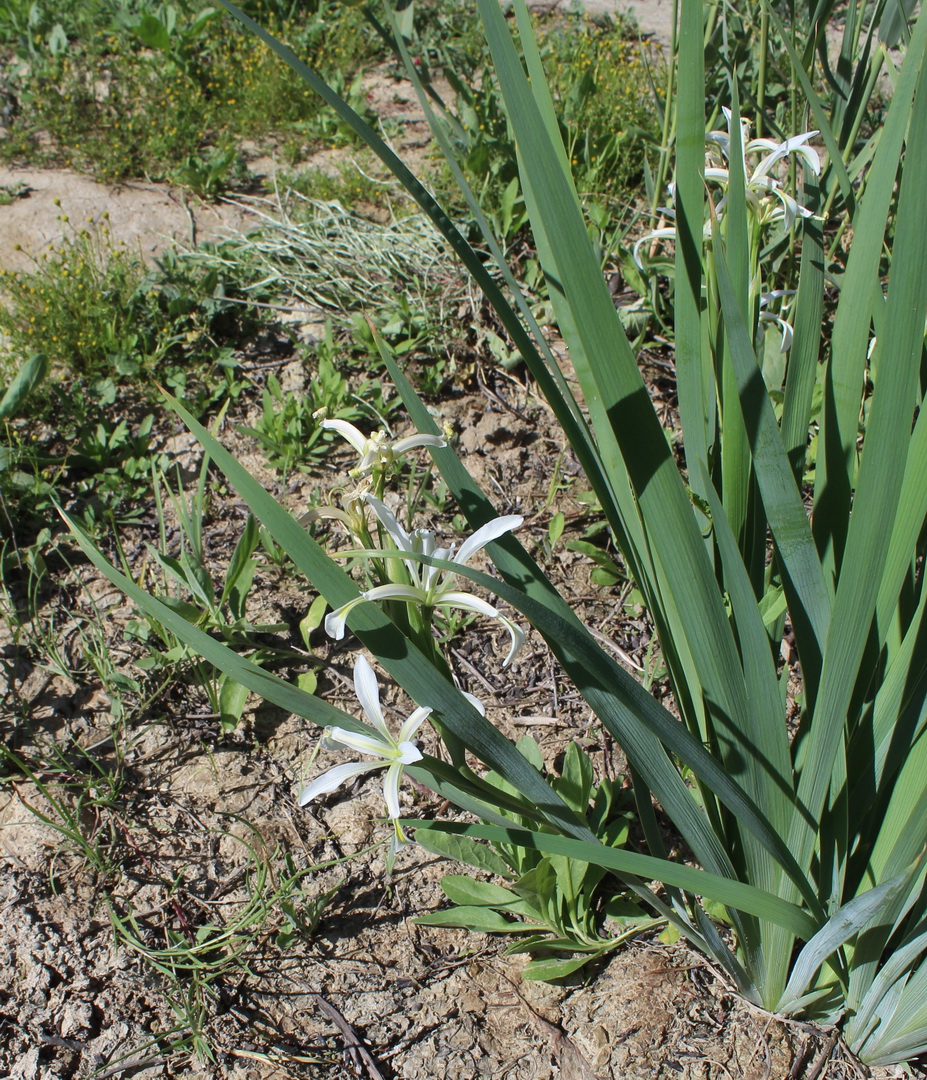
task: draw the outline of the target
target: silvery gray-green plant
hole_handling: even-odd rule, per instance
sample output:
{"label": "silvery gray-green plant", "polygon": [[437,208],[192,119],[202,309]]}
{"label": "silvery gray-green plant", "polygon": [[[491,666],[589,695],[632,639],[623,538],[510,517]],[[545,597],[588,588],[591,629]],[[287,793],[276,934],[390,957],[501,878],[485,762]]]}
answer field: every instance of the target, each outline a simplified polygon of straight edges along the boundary
{"label": "silvery gray-green plant", "polygon": [[[675,352],[686,470],[680,471],[628,344],[584,223],[524,2],[514,2],[520,53],[496,0],[477,0],[519,157],[522,187],[554,310],[586,403],[580,409],[491,235],[494,275],[391,150],[293,54],[226,1],[220,0],[319,92],[392,169],[441,230],[491,302],[571,441],[657,628],[679,715],[670,713],[603,651],[511,533],[488,547],[502,581],[420,552],[402,555],[471,578],[521,612],[545,638],[565,672],[627,754],[649,855],[610,848],[454,687],[447,674],[373,603],[356,606],[347,624],[388,673],[421,705],[432,709],[440,730],[505,779],[524,827],[515,829],[476,775],[426,756],[406,770],[481,819],[480,825],[415,824],[571,858],[608,869],[721,965],[745,997],[769,1010],[840,1024],[849,1046],[868,1064],[899,1063],[927,1050],[927,758],[927,644],[921,539],[927,517],[927,419],[921,405],[927,274],[922,224],[927,216],[927,15],[907,27],[903,5],[851,6],[837,91],[829,103],[815,94],[810,75],[830,5],[819,5],[805,51],[771,5],[762,5],[764,25],[779,29],[805,103],[828,154],[820,182],[805,168],[805,206],[815,214],[841,213],[841,235],[853,234],[845,266],[828,266],[820,219],[802,217],[780,242],[801,248],[792,317],[794,335],[782,384],[768,387],[755,350],[761,310],[751,277],[738,87],[733,86],[729,182],[723,229],[711,225],[705,185],[704,28],[702,0],[681,0],[675,118]],[[357,586],[191,416],[174,405],[255,514],[335,610],[357,600]],[[317,723],[359,730],[358,722],[262,671],[177,620],[176,632],[253,691]],[[906,38],[884,122],[860,149],[858,137],[879,65],[892,61],[877,37],[881,25]],[[498,515],[450,447],[434,447],[432,457],[475,530]],[[485,222],[454,161],[448,125],[423,92],[420,99],[478,222]],[[668,857],[651,797],[683,836],[700,869]],[[387,354],[392,375],[418,431],[438,435],[425,408]],[[726,905],[734,933],[733,944],[707,915],[699,897]],[[839,292],[831,336],[822,335],[825,273]],[[130,595],[164,622],[170,616],[131,582],[108,570]],[[814,395],[819,395],[813,486],[805,480]],[[721,333],[709,333],[709,290],[716,290]],[[791,729],[789,697],[800,674],[800,715]],[[786,633],[797,667],[779,659]],[[709,267],[703,237],[706,220],[712,230]]]}

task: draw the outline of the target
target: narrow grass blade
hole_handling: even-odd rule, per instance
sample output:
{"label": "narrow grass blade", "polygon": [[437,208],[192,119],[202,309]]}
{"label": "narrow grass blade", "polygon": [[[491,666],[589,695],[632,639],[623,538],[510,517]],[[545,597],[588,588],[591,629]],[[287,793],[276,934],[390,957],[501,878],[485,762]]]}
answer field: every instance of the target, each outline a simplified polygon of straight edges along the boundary
{"label": "narrow grass blade", "polygon": [[[804,478],[806,454],[821,341],[824,291],[824,261],[823,236],[820,223],[813,218],[802,220],[802,247],[797,294],[793,310],[794,335],[788,358],[781,428],[784,447],[792,464],[796,485],[800,486]],[[804,165],[805,206],[817,211],[819,190],[816,178],[810,168]]]}
{"label": "narrow grass blade", "polygon": [[709,357],[702,350],[702,317],[705,131],[705,87],[703,33],[703,9],[701,0],[681,0],[676,118],[676,145],[675,196],[677,236],[675,258],[675,356],[680,413],[684,435],[686,460],[692,477],[701,475],[694,462],[699,461],[707,473],[709,466],[709,447],[714,440],[713,408],[714,380]]}
{"label": "narrow grass blade", "polygon": [[750,438],[757,481],[782,570],[790,611],[798,634],[802,637],[800,653],[810,675],[819,667],[830,622],[830,598],[799,489],[796,484],[762,375],[757,365],[748,331],[729,276],[723,242],[715,227],[713,243],[719,290],[732,363],[737,377],[744,420]]}

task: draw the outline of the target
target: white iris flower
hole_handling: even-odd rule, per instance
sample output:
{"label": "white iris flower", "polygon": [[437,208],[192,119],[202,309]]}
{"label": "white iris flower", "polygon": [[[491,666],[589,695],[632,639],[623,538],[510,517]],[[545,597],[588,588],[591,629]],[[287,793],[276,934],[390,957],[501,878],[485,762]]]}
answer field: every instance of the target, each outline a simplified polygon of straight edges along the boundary
{"label": "white iris flower", "polygon": [[[402,600],[423,608],[452,607],[496,619],[509,631],[511,646],[503,666],[508,665],[523,645],[525,638],[523,630],[486,601],[468,592],[456,590],[455,574],[410,559],[403,560],[410,583],[390,583],[374,587],[326,616],[325,628],[330,637],[339,640],[344,636],[346,619],[351,610],[363,602],[390,599]],[[521,525],[524,519],[516,515],[498,517],[484,525],[462,543],[459,549],[437,547],[434,532],[420,529],[410,534],[401,526],[393,513],[376,497],[368,495],[366,500],[399,551],[450,561],[462,566],[487,544]]]}
{"label": "white iris flower", "polygon": [[401,814],[399,799],[399,785],[405,766],[421,760],[422,756],[413,739],[432,709],[419,707],[404,721],[396,737],[390,732],[382,712],[376,676],[370,664],[363,656],[358,656],[354,670],[355,692],[369,722],[376,731],[376,735],[362,734],[335,726],[327,727],[321,744],[326,749],[349,749],[368,756],[375,760],[347,763],[333,767],[312,781],[299,796],[299,805],[304,806],[320,795],[332,792],[348,780],[373,770],[386,768],[383,791],[388,817],[394,822],[396,846],[405,843],[406,839],[397,821]]}
{"label": "white iris flower", "polygon": [[384,430],[378,430],[366,437],[359,429],[349,422],[339,419],[325,419],[320,426],[326,430],[336,431],[350,443],[360,456],[360,461],[351,471],[351,475],[357,478],[367,476],[376,469],[386,469],[393,463],[396,457],[418,447],[446,447],[446,440],[438,436],[418,433],[399,439],[392,439]]}

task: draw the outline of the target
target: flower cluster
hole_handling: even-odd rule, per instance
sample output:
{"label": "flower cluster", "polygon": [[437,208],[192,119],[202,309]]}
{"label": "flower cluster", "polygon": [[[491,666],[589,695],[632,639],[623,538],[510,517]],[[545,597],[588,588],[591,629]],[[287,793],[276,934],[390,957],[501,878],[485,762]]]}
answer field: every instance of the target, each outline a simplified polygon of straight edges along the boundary
{"label": "flower cluster", "polygon": [[[815,214],[785,189],[783,181],[776,175],[782,163],[794,156],[800,158],[816,176],[820,174],[821,164],[818,153],[807,143],[820,132],[811,130],[778,142],[765,138],[750,139],[750,122],[742,119],[740,140],[742,173],[745,179],[746,205],[753,219],[754,272],[762,231],[768,227],[780,223],[785,231],[791,229],[797,218],[810,218]],[[704,225],[703,232],[706,243],[710,243],[713,227],[723,222],[729,200],[732,142],[730,129],[733,118],[730,109],[723,108],[728,130],[712,130],[706,137],[705,183],[719,186],[723,194],[711,208],[711,215]],[[759,319],[761,323],[776,324],[781,332],[780,351],[785,353],[791,345],[793,328],[783,315],[783,308],[793,294],[793,290],[770,290],[759,295]],[[658,241],[676,238],[676,226],[666,226],[648,232],[635,243],[632,256],[639,267],[644,270],[642,252],[645,246],[652,250]],[[674,219],[676,210],[665,207],[661,212],[666,218]],[[675,184],[670,184],[670,195],[675,200]],[[779,312],[768,311],[770,305],[779,306]],[[759,293],[759,275],[755,274],[756,288]]]}
{"label": "flower cluster", "polygon": [[[777,143],[767,138],[749,139],[749,122],[743,120],[741,141],[743,173],[746,178],[746,194],[748,205],[763,225],[781,220],[786,230],[790,229],[797,216],[813,217],[812,211],[802,205],[784,189],[782,182],[773,175],[776,165],[793,155],[800,156],[816,175],[820,174],[821,164],[817,153],[806,143],[820,132],[815,129]],[[708,150],[706,156],[705,181],[719,183],[726,191],[730,182],[730,168],[731,138],[729,133],[732,116],[730,110],[725,108],[724,113],[728,123],[728,131],[711,131],[708,136]],[[747,158],[758,154],[764,150],[769,151],[756,165],[751,173],[747,168]],[[726,193],[715,208],[715,215],[721,218],[727,199]]]}
{"label": "flower cluster", "polygon": [[423,447],[443,447],[447,445],[446,440],[438,436],[417,433],[411,436],[393,440],[385,431],[379,430],[367,437],[355,425],[340,419],[322,419],[321,429],[336,432],[346,439],[359,455],[358,464],[348,471],[355,486],[341,495],[341,507],[330,505],[313,508],[300,518],[301,523],[328,519],[341,521],[353,536],[360,537],[362,544],[368,541],[365,496],[373,490],[381,494],[385,478],[399,459],[410,450]]}
{"label": "flower cluster", "polygon": [[[426,631],[430,635],[430,616],[436,610],[457,609],[495,619],[507,629],[511,644],[503,665],[509,665],[526,640],[523,629],[482,598],[456,587],[456,574],[424,562],[419,558],[442,560],[462,567],[488,544],[522,524],[522,517],[513,514],[492,519],[457,546],[439,547],[434,533],[427,529],[406,530],[372,488],[382,494],[383,481],[399,456],[416,447],[445,447],[445,440],[437,436],[418,434],[394,441],[381,431],[368,437],[344,420],[324,420],[322,426],[343,436],[359,454],[358,464],[349,471],[355,487],[341,499],[342,507],[320,507],[306,517],[338,519],[367,550],[374,545],[368,519],[368,508],[376,517],[380,539],[393,547],[396,554],[383,560],[370,555],[370,564],[389,566],[388,579],[380,582],[326,616],[325,631],[336,640],[343,639],[350,612],[364,602],[397,601],[416,607],[423,615]],[[413,739],[432,709],[419,707],[403,722],[396,737],[389,731],[380,706],[376,675],[363,655],[355,663],[354,682],[357,697],[373,731],[364,735],[339,727],[327,727],[320,744],[326,750],[349,749],[373,759],[335,766],[310,782],[299,798],[302,806],[355,777],[375,769],[386,768],[383,791],[388,816],[394,828],[389,860],[406,839],[400,826],[399,785],[405,767],[423,758]],[[463,695],[482,713],[482,705],[468,693]]]}
{"label": "flower cluster", "polygon": [[[742,162],[747,204],[761,227],[780,222],[787,231],[798,217],[812,218],[814,213],[786,191],[781,180],[773,175],[778,165],[793,155],[802,159],[816,175],[820,175],[821,163],[817,152],[806,143],[820,132],[811,130],[778,143],[766,138],[749,139],[750,122],[742,119]],[[721,198],[713,207],[713,216],[718,223],[723,219],[729,197],[731,140],[730,129],[733,114],[725,107],[724,113],[728,123],[728,131],[715,130],[708,133],[704,177],[706,182],[720,186],[724,192]],[[666,227],[650,231],[635,243],[633,253],[635,261],[643,269],[641,252],[645,245],[661,239],[676,239],[676,227]],[[764,150],[768,151],[750,171],[747,164],[748,158],[754,158]],[[666,207],[662,212],[668,218],[675,218],[675,210]],[[706,239],[711,233],[711,219],[703,226]],[[670,195],[675,199],[675,184],[670,184]]]}
{"label": "flower cluster", "polygon": [[[344,636],[347,615],[358,605],[367,601],[398,599],[425,609],[452,607],[497,619],[509,631],[511,643],[504,667],[512,661],[524,642],[524,631],[490,604],[470,593],[456,589],[454,575],[411,558],[402,560],[409,583],[390,582],[370,589],[328,615],[325,622],[326,632],[338,641]],[[462,543],[459,549],[437,547],[434,533],[420,528],[409,534],[386,505],[370,494],[365,500],[373,509],[379,521],[400,552],[449,561],[462,566],[487,544],[522,524],[523,518],[516,515],[499,517],[484,525]]]}

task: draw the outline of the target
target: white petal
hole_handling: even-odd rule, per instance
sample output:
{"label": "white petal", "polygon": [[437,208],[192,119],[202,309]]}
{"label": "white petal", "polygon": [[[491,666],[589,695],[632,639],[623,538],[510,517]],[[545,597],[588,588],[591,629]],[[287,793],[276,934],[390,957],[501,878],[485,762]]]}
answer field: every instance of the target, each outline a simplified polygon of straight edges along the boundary
{"label": "white petal", "polygon": [[354,762],[336,766],[316,778],[304,789],[299,798],[299,805],[304,806],[320,795],[333,791],[348,779],[383,766],[383,762]]}
{"label": "white petal", "polygon": [[404,766],[422,760],[423,755],[413,741],[404,741],[399,743],[397,748],[399,756],[396,758],[396,762]]}
{"label": "white petal", "polygon": [[412,843],[408,839],[397,821],[393,822],[395,831],[394,836],[391,841],[389,858],[390,862],[394,858],[397,851],[402,847]]}
{"label": "white petal", "polygon": [[509,652],[503,662],[503,667],[508,666],[514,659],[523,646],[525,641],[525,634],[521,627],[503,615],[498,615],[497,618],[509,630],[511,641]]}
{"label": "white petal", "polygon": [[481,701],[473,695],[465,691],[459,691],[462,695],[482,716],[486,716],[485,708]]}
{"label": "white petal", "polygon": [[479,550],[502,535],[519,527],[523,524],[524,518],[518,515],[509,515],[496,518],[482,526],[462,543],[460,549],[453,557],[453,561],[463,565]]}
{"label": "white petal", "polygon": [[330,728],[331,733],[330,737],[337,743],[339,747],[379,758],[388,761],[394,760],[396,753],[395,740],[387,733],[384,738],[374,735],[351,731],[343,728]]}
{"label": "white petal", "polygon": [[666,238],[672,238],[675,242],[676,236],[676,228],[667,227],[649,232],[639,239],[634,245],[632,253],[635,262],[641,270],[645,269],[644,265],[639,256],[641,248],[650,241]]}
{"label": "white petal", "polygon": [[717,180],[725,185],[729,184],[730,178],[729,170],[721,168],[706,168],[704,171],[704,178],[707,180]]}
{"label": "white petal", "polygon": [[395,516],[383,502],[369,493],[366,497],[367,504],[371,506],[380,522],[394,541],[399,549],[408,552],[413,550],[411,537],[399,523]]}
{"label": "white petal", "polygon": [[440,594],[436,599],[437,604],[443,606],[451,606],[493,618],[499,617],[499,611],[488,602],[468,592],[450,590]]}
{"label": "white petal", "polygon": [[339,520],[350,529],[353,523],[353,519],[342,509],[331,506],[320,506],[309,509],[297,519],[300,525],[305,525],[318,520]]}
{"label": "white petal", "polygon": [[758,137],[748,142],[745,147],[745,152],[750,153],[762,150],[766,150],[774,152],[778,150],[781,144],[771,139]]}
{"label": "white petal", "polygon": [[365,601],[366,597],[362,595],[326,615],[324,624],[326,633],[335,640],[340,640],[344,637],[347,615],[357,606]]}
{"label": "white petal", "polygon": [[427,604],[427,597],[423,591],[412,586],[398,583],[391,583],[374,587],[363,594],[363,599],[371,601],[377,601],[385,599],[400,599],[420,605]]}
{"label": "white petal", "polygon": [[730,137],[729,133],[716,130],[712,130],[706,134],[706,142],[714,142],[720,149],[724,158],[729,159],[730,155]]}
{"label": "white petal", "polygon": [[784,207],[783,225],[787,231],[791,228],[797,215],[801,213],[804,216],[811,216],[810,212],[804,208],[799,206],[796,200],[785,192],[779,189],[773,189],[773,194],[780,199]]}
{"label": "white petal", "polygon": [[374,726],[392,743],[392,738],[382,714],[379,699],[379,692],[376,676],[370,664],[363,655],[359,655],[354,665],[354,686],[357,697],[370,723]]}
{"label": "white petal", "polygon": [[410,538],[412,542],[414,550],[419,554],[429,557],[433,556],[442,549],[436,549],[436,538],[433,531],[426,529],[416,529]]}
{"label": "white petal", "polygon": [[404,744],[411,741],[423,723],[433,710],[429,707],[419,707],[409,716],[403,724],[397,737],[400,747]]}
{"label": "white petal", "polygon": [[514,658],[525,642],[525,632],[517,625],[484,600],[466,592],[448,592],[441,595],[439,604],[453,606],[464,610],[468,610],[499,620],[508,630],[511,637],[511,648],[502,666],[507,666]]}
{"label": "white petal", "polygon": [[386,804],[388,817],[395,820],[401,816],[401,810],[399,804],[399,784],[402,773],[402,766],[397,763],[388,768],[384,781],[384,799]]}
{"label": "white petal", "polygon": [[[774,146],[773,152],[761,160],[754,174],[754,179],[767,174],[775,163],[793,153],[797,154],[803,158],[817,176],[820,172],[820,161],[816,152],[812,148],[802,145],[809,139],[818,133],[817,129],[792,137]],[[767,140],[755,140],[751,147]]]}
{"label": "white petal", "polygon": [[361,456],[365,453],[367,439],[359,429],[345,420],[337,419],[325,419],[320,426],[325,430],[334,430],[343,436]]}
{"label": "white petal", "polygon": [[446,440],[441,437],[428,434],[417,434],[412,436],[401,438],[393,443],[392,447],[394,454],[403,454],[412,449],[422,447],[433,447],[442,448],[447,446]]}

